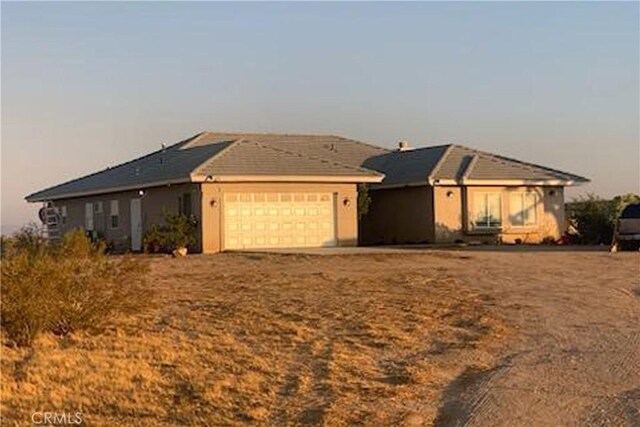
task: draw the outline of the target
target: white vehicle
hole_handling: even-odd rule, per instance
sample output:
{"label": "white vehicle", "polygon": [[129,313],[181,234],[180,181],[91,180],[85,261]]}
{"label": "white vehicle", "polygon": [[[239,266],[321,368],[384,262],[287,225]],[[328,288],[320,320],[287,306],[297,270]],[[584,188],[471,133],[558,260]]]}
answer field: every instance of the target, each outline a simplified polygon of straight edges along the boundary
{"label": "white vehicle", "polygon": [[616,223],[613,239],[613,250],[633,250],[637,251],[640,247],[640,203],[636,204],[629,204],[623,209]]}

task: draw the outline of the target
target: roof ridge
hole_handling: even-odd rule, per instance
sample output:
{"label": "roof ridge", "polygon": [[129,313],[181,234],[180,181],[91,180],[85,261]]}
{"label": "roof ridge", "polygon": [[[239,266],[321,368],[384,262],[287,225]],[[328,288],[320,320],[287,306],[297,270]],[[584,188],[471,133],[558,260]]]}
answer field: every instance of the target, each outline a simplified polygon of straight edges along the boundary
{"label": "roof ridge", "polygon": [[479,154],[474,154],[467,164],[465,169],[460,178],[460,181],[463,182],[471,175],[480,156]]}
{"label": "roof ridge", "polygon": [[326,136],[331,136],[344,141],[348,141],[354,143],[377,149],[386,152],[393,152],[393,150],[370,143],[357,140],[337,135],[328,135]]}
{"label": "roof ridge", "polygon": [[197,172],[203,168],[207,165],[223,156],[237,146],[239,142],[244,141],[240,137],[239,139],[228,141],[222,141],[217,143],[229,142],[229,145],[213,155],[206,160],[195,167],[190,173],[190,175],[197,175]]}
{"label": "roof ridge", "polygon": [[[383,150],[385,150],[390,153],[409,153],[417,151],[428,150],[445,147],[456,146],[460,146],[456,144],[448,143],[450,144],[442,144],[434,145],[419,147],[411,147],[408,149],[401,151],[397,149],[389,149],[383,148]],[[373,147],[377,147],[374,144]],[[359,141],[354,141],[357,142]]]}
{"label": "roof ridge", "polygon": [[249,136],[255,135],[262,136],[304,136],[325,137],[329,136],[338,138],[342,138],[340,136],[332,134],[318,133],[290,133],[286,132],[282,133],[274,132],[259,132],[225,131],[206,131],[201,134],[212,135],[229,135],[242,136],[240,135]]}
{"label": "roof ridge", "polygon": [[207,135],[223,135],[240,137],[238,139],[251,139],[250,136],[284,136],[289,137],[293,136],[302,137],[329,137],[344,141],[346,141],[373,148],[385,152],[392,152],[393,150],[367,142],[365,142],[335,134],[327,133],[288,133],[266,132],[242,132],[224,131],[220,132],[214,131],[205,131],[195,136],[193,142]]}
{"label": "roof ridge", "polygon": [[434,166],[430,173],[426,176],[427,181],[434,179],[435,175],[441,168],[444,162],[449,155],[455,145],[453,144],[447,144],[443,145],[431,147],[432,148],[447,147]]}
{"label": "roof ridge", "polygon": [[297,156],[313,160],[315,160],[331,164],[344,168],[353,170],[357,170],[378,175],[383,175],[382,173],[366,168],[349,165],[343,163],[328,159],[309,155],[291,151],[276,147],[265,144],[258,141],[248,140],[243,141],[251,142],[261,147]]}

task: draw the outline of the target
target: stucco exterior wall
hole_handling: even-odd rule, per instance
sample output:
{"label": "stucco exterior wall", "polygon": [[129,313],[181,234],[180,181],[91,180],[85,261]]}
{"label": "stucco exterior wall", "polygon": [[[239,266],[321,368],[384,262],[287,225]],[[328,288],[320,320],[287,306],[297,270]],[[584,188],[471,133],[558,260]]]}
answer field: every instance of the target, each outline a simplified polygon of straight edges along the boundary
{"label": "stucco exterior wall", "polygon": [[[473,186],[463,187],[449,186],[439,186],[434,188],[434,203],[436,238],[436,242],[477,241],[513,243],[517,241],[524,243],[539,243],[546,238],[559,239],[564,231],[564,194],[563,187],[554,186],[524,187],[520,186],[501,187],[493,186],[489,187]],[[501,196],[501,205],[502,227],[498,230],[479,230],[473,226],[473,211],[474,201],[478,194],[484,192],[499,192]],[[534,192],[537,196],[536,216],[537,220],[535,225],[525,226],[515,226],[510,219],[510,194],[514,192],[527,192]]]}
{"label": "stucco exterior wall", "polygon": [[[176,184],[176,185],[157,187],[145,189],[145,194],[141,197],[137,191],[118,192],[86,197],[56,200],[53,205],[60,208],[66,206],[67,216],[65,224],[60,225],[63,234],[73,229],[85,227],[85,203],[91,203],[102,202],[103,208],[103,214],[94,213],[94,228],[98,235],[113,243],[118,248],[127,249],[131,247],[130,241],[131,235],[131,218],[130,203],[132,199],[141,199],[142,222],[142,231],[143,235],[154,223],[163,224],[165,211],[177,213],[179,208],[179,197],[187,192],[191,193],[192,205],[192,212],[197,218],[200,225],[200,197],[199,184]],[[110,216],[111,200],[117,200],[119,204],[119,223],[117,228],[111,227]],[[197,247],[201,245],[200,232],[197,233],[198,240]]]}
{"label": "stucco exterior wall", "polygon": [[375,190],[369,191],[371,202],[368,213],[362,218],[360,223],[361,243],[366,245],[383,244],[421,243],[434,242],[433,192],[431,187],[420,186]]}
{"label": "stucco exterior wall", "polygon": [[[222,250],[224,242],[224,193],[261,192],[290,193],[325,192],[335,193],[336,202],[336,234],[339,246],[351,246],[356,245],[358,240],[357,217],[357,188],[355,184],[331,183],[202,183],[201,188],[201,207],[202,249],[203,253],[214,253]],[[348,204],[343,203],[345,199],[349,200]]]}
{"label": "stucco exterior wall", "polygon": [[[141,199],[143,234],[155,223],[163,223],[164,211],[179,212],[179,198],[185,193],[191,193],[192,212],[198,220],[196,249],[208,253],[218,252],[223,248],[224,234],[224,194],[243,192],[331,192],[336,196],[336,235],[339,246],[357,245],[359,235],[361,244],[389,244],[468,241],[539,243],[546,238],[558,239],[564,233],[564,192],[562,187],[494,187],[425,186],[375,190],[370,191],[371,201],[369,213],[363,217],[358,226],[357,209],[357,188],[355,184],[330,183],[206,183],[202,184],[179,184],[146,189]],[[54,203],[56,207],[66,206],[66,223],[61,226],[63,233],[75,228],[85,228],[85,203],[103,202],[102,213],[94,212],[94,229],[102,237],[123,249],[131,248],[131,231],[130,200],[141,197],[136,190],[93,196],[59,200]],[[473,228],[471,207],[478,192],[497,192],[502,194],[502,227],[498,230],[478,230]],[[510,224],[509,213],[510,192],[533,190],[538,196],[536,211],[537,222],[535,226],[517,227]],[[119,225],[115,228],[110,226],[110,200],[119,200]]]}
{"label": "stucco exterior wall", "polygon": [[466,195],[462,187],[456,186],[445,187],[439,186],[433,187],[435,242],[452,242],[464,240],[464,232],[463,225],[466,220],[466,213],[462,206],[467,206],[463,199]]}

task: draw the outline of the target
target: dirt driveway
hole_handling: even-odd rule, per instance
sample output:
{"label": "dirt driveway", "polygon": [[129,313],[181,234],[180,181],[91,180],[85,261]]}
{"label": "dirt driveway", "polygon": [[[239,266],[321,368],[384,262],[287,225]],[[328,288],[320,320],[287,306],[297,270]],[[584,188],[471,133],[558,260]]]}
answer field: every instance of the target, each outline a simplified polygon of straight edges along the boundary
{"label": "dirt driveway", "polygon": [[249,425],[400,426],[640,426],[640,254],[553,250],[476,248],[463,250],[414,250],[390,253],[345,253],[327,256],[291,254],[243,254],[197,255],[179,259],[152,257],[148,284],[155,292],[155,308],[121,320],[100,335],[42,336],[31,349],[2,346],[0,425],[27,425],[33,411],[81,412],[88,425],[195,426]]}
{"label": "dirt driveway", "polygon": [[478,251],[470,253],[474,260],[472,269],[467,260],[443,258],[436,263],[473,288],[493,297],[498,311],[511,321],[518,330],[513,342],[506,347],[498,364],[491,370],[479,372],[469,370],[447,386],[436,426],[542,426],[559,425],[640,426],[640,257],[637,253],[575,252]]}

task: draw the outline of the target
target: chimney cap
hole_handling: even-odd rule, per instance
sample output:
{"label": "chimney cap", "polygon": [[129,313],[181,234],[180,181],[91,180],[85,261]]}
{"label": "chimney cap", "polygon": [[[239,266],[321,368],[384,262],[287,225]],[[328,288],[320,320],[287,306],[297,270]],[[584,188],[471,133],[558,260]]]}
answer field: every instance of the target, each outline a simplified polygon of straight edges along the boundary
{"label": "chimney cap", "polygon": [[399,141],[398,142],[398,151],[403,151],[412,150],[412,148],[407,140],[401,140]]}

